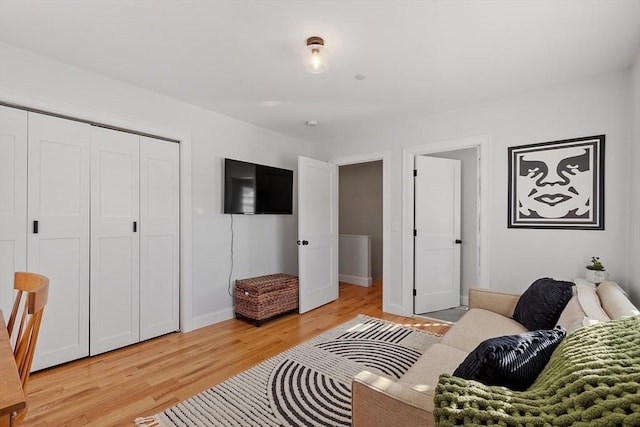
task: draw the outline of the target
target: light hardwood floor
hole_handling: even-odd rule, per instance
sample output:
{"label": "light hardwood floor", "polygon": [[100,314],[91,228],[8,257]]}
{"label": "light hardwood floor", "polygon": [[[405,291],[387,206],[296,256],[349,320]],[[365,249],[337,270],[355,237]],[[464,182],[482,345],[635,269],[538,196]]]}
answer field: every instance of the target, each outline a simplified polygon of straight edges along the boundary
{"label": "light hardwood floor", "polygon": [[429,320],[398,316],[382,313],[381,282],[369,288],[345,284],[340,284],[340,299],[303,315],[288,314],[266,323],[259,328],[246,321],[233,319],[187,333],[174,333],[101,355],[80,360],[33,374],[29,386],[28,399],[29,409],[23,426],[132,426],[134,418],[153,414],[212,386],[272,356],[361,314],[382,318],[442,334],[450,326]]}

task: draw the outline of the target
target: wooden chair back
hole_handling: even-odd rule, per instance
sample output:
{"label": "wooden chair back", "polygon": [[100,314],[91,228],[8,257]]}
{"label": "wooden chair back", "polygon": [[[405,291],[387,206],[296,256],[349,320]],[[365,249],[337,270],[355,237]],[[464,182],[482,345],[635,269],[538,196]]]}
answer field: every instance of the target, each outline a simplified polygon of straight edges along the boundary
{"label": "wooden chair back", "polygon": [[[23,272],[16,272],[14,278],[14,288],[17,292],[7,326],[9,336],[14,344],[14,354],[24,393],[27,395],[27,385],[38,337],[44,309],[48,299],[49,279],[39,274]],[[15,421],[20,422],[26,414],[26,408],[20,413],[16,414]]]}

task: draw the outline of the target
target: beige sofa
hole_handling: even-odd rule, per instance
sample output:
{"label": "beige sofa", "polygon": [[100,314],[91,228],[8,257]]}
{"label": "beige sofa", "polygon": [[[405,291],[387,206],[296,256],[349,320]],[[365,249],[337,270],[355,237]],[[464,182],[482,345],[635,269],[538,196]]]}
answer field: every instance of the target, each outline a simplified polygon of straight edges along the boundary
{"label": "beige sofa", "polygon": [[[469,310],[442,338],[440,342],[431,346],[419,360],[399,379],[393,379],[367,371],[360,372],[354,379],[352,385],[352,425],[357,427],[392,426],[430,426],[434,425],[433,410],[434,391],[441,373],[452,373],[465,358],[482,341],[494,337],[528,332],[525,327],[511,318],[520,295],[481,289],[471,289],[469,293]],[[638,310],[627,298],[623,290],[614,282],[603,282],[598,287],[577,278],[573,296],[562,313],[558,322],[570,333],[580,327],[625,316],[634,316],[639,314]]]}

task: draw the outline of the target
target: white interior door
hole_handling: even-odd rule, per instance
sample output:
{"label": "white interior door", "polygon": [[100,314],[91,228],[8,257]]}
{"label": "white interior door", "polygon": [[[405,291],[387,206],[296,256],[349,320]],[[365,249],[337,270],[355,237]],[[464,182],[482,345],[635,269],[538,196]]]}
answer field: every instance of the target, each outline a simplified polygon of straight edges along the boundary
{"label": "white interior door", "polygon": [[50,278],[49,296],[41,328],[33,366],[33,371],[89,355],[89,215],[90,149],[91,125],[29,112],[28,159],[28,248],[27,267],[29,271],[40,273]]}
{"label": "white interior door", "polygon": [[90,354],[94,355],[131,344],[139,341],[139,235],[137,228],[139,217],[139,137],[133,134],[92,126],[91,161],[91,234],[90,305]]}
{"label": "white interior door", "polygon": [[14,297],[13,285],[14,271],[26,271],[27,208],[27,113],[24,111],[0,106],[0,308],[3,312],[6,321],[10,313]]}
{"label": "white interior door", "polygon": [[338,247],[337,166],[316,160],[300,156],[298,160],[298,229],[299,287],[299,312],[304,313],[338,298]]}
{"label": "white interior door", "polygon": [[458,306],[460,302],[460,219],[461,194],[460,177],[461,161],[423,156],[415,156],[416,175],[415,180],[415,192],[414,283],[414,310],[416,314],[440,310]]}
{"label": "white interior door", "polygon": [[140,339],[144,340],[175,331],[179,328],[179,144],[140,136],[140,296]]}

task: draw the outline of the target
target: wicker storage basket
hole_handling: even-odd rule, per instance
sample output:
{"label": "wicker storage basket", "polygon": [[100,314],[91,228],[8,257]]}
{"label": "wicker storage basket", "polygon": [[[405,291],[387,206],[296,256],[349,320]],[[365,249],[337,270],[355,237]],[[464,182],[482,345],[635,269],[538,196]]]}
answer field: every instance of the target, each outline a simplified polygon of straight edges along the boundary
{"label": "wicker storage basket", "polygon": [[264,276],[236,280],[234,293],[235,301],[235,310],[236,318],[244,317],[255,321],[258,327],[264,321],[278,315],[298,308],[298,277],[285,274],[273,274]]}

